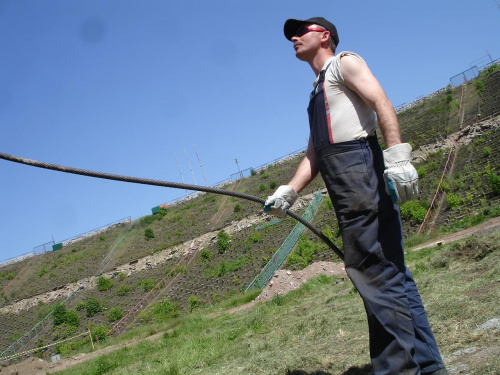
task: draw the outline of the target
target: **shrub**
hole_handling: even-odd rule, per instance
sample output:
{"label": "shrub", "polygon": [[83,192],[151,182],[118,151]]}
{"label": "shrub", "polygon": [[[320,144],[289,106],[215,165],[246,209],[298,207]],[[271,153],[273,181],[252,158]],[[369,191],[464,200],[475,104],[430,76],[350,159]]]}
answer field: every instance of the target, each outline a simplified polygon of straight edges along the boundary
{"label": "shrub", "polygon": [[453,193],[449,193],[446,197],[446,201],[448,205],[450,208],[454,208],[459,207],[463,203],[462,199],[457,196],[457,195]]}
{"label": "shrub", "polygon": [[419,179],[425,178],[427,171],[426,167],[422,165],[416,168]]}
{"label": "shrub", "polygon": [[321,245],[316,242],[309,241],[305,236],[301,236],[298,243],[297,247],[289,256],[287,260],[287,266],[297,269],[302,269],[306,267],[312,262],[314,254],[318,252],[321,248]]}
{"label": "shrub", "polygon": [[421,202],[414,200],[408,201],[400,205],[400,211],[402,220],[413,220],[421,224],[424,220],[427,212],[427,209]]}
{"label": "shrub", "polygon": [[66,311],[67,313],[66,307],[62,304],[58,304],[54,309],[52,314],[54,321],[54,325],[57,326],[65,323],[66,321]]}
{"label": "shrub", "polygon": [[259,232],[254,232],[249,235],[247,239],[251,242],[254,243],[258,243],[263,242],[264,237],[263,233]]}
{"label": "shrub", "polygon": [[255,176],[257,173],[253,168],[250,170],[250,172],[251,176]]}
{"label": "shrub", "polygon": [[260,192],[267,190],[267,185],[263,183],[262,182],[259,186],[259,191],[262,191]]}
{"label": "shrub", "polygon": [[85,310],[86,306],[85,302],[81,301],[76,305],[76,309],[77,311],[81,311]]}
{"label": "shrub", "polygon": [[197,309],[200,303],[199,299],[194,295],[191,295],[189,298],[189,308],[190,312],[192,312]]}
{"label": "shrub", "polygon": [[496,172],[492,171],[488,164],[486,171],[486,176],[488,180],[488,184],[491,189],[493,190],[496,195],[500,195],[500,177]]}
{"label": "shrub", "polygon": [[244,207],[240,204],[239,203],[235,204],[235,205],[233,209],[233,212],[240,212],[243,208]]}
{"label": "shrub", "polygon": [[107,317],[109,322],[114,322],[120,320],[124,315],[124,313],[121,307],[117,307],[113,308],[108,312]]}
{"label": "shrub", "polygon": [[100,341],[104,341],[106,339],[107,333],[109,330],[106,325],[97,325],[95,326],[91,326],[90,330],[91,332],[92,338],[94,339],[97,337]]}
{"label": "shrub", "polygon": [[149,240],[155,237],[154,234],[153,230],[150,228],[146,228],[145,231],[144,235],[145,235],[146,240]]}
{"label": "shrub", "polygon": [[486,157],[492,156],[491,155],[492,151],[490,147],[488,146],[484,146],[482,152],[483,152],[483,156]]}
{"label": "shrub", "polygon": [[71,309],[66,311],[65,322],[68,326],[73,327],[78,327],[80,323],[80,318],[78,314],[75,310],[71,310]]}
{"label": "shrub", "polygon": [[208,263],[212,258],[213,260],[213,255],[211,251],[208,249],[204,249],[200,251],[200,258],[202,263]]}
{"label": "shrub", "polygon": [[223,230],[222,230],[218,232],[217,237],[217,246],[219,254],[222,254],[226,252],[229,248],[230,240],[230,236]]}
{"label": "shrub", "polygon": [[483,93],[484,91],[484,82],[480,80],[477,80],[476,83],[476,88],[478,92],[479,93]]}
{"label": "shrub", "polygon": [[39,271],[38,276],[41,277],[45,274],[47,273],[47,271],[45,267],[46,266],[42,266]]}
{"label": "shrub", "polygon": [[146,293],[147,292],[153,289],[156,284],[156,282],[152,279],[144,279],[139,282],[139,284],[143,289]]}
{"label": "shrub", "polygon": [[177,317],[179,314],[178,312],[179,304],[171,302],[168,298],[164,298],[163,300],[155,304],[145,313],[141,315],[143,319],[147,321],[151,321],[160,322],[168,320],[168,319]]}
{"label": "shrub", "polygon": [[272,189],[276,188],[277,184],[277,181],[273,180],[271,182],[270,180],[269,187]]}
{"label": "shrub", "polygon": [[119,296],[124,296],[128,294],[132,289],[131,287],[124,285],[123,285],[117,288],[116,295]]}
{"label": "shrub", "polygon": [[86,306],[86,316],[88,317],[92,317],[101,312],[102,311],[102,307],[100,303],[100,302],[93,298],[90,298],[86,303],[85,308]]}
{"label": "shrub", "polygon": [[97,281],[98,290],[101,291],[105,291],[111,289],[114,285],[114,284],[111,280],[104,277],[100,276]]}

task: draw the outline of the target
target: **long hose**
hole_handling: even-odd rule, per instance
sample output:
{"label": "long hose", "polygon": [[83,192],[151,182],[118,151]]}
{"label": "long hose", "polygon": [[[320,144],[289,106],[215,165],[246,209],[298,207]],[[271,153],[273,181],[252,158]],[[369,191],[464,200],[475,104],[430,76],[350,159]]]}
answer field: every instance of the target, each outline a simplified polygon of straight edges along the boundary
{"label": "long hose", "polygon": [[[248,200],[264,205],[265,201],[264,199],[246,194],[226,190],[203,186],[149,179],[119,175],[87,170],[47,163],[15,156],[3,153],[0,153],[0,159],[41,168],[62,172],[104,179],[133,183],[148,185],[190,190],[231,196]],[[340,259],[344,259],[343,253],[324,235],[315,227],[310,223],[290,210],[286,210],[286,215],[290,216],[301,223],[309,229],[331,248]]]}

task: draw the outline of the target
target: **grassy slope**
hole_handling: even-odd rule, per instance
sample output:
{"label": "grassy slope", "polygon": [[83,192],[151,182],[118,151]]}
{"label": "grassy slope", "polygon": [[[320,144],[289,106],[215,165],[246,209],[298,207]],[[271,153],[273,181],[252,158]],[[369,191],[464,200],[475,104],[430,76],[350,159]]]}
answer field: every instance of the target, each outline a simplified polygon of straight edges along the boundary
{"label": "grassy slope", "polygon": [[[289,371],[304,374],[322,371],[322,374],[369,374],[368,334],[362,302],[349,281],[336,283],[334,278],[320,276],[310,281],[297,290],[268,302],[259,303],[253,308],[232,314],[225,313],[225,306],[202,309],[165,323],[141,328],[127,334],[123,339],[158,332],[165,332],[161,338],[153,341],[143,341],[132,347],[120,350],[66,370],[58,374],[202,374],[285,374]],[[475,331],[478,326],[491,319],[499,316],[498,301],[500,297],[500,260],[499,233],[493,233],[484,238],[472,238],[456,243],[407,254],[409,267],[413,271],[446,363],[451,368],[458,365],[452,354],[460,350],[476,347],[494,347],[500,345],[500,331]],[[471,364],[465,355],[459,361],[468,365],[468,374],[500,374],[500,359],[497,354]]]}

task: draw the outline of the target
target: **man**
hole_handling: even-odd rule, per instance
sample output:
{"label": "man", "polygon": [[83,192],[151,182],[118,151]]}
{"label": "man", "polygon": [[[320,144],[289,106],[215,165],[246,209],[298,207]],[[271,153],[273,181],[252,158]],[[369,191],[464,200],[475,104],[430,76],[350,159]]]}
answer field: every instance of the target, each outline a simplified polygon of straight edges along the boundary
{"label": "man", "polygon": [[[308,63],[316,76],[308,108],[310,131],[308,149],[293,178],[287,185],[281,186],[266,200],[264,209],[282,218],[299,194],[320,172],[334,205],[343,240],[346,271],[363,299],[368,321],[370,341],[370,355],[375,374],[447,374],[414,281],[404,262],[401,220],[397,204],[409,199],[417,192],[417,173],[411,163],[411,146],[401,141],[398,121],[393,107],[380,85],[360,56],[351,52],[334,53],[339,42],[336,27],[324,18],[317,17],[306,20],[289,19],[285,22],[284,31],[286,38],[292,41],[297,58]],[[375,135],[377,121],[387,149],[382,152]]]}

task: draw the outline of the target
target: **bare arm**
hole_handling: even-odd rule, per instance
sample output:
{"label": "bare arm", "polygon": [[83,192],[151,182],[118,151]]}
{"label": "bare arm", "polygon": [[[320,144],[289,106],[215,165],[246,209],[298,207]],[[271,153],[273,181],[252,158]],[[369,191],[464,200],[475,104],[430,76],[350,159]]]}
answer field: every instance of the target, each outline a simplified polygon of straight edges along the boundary
{"label": "bare arm", "polygon": [[357,93],[370,108],[374,110],[377,115],[379,126],[385,141],[386,147],[388,148],[396,144],[401,143],[401,139],[399,125],[394,109],[381,86],[368,67],[364,62],[353,56],[342,56],[341,63],[341,72],[347,87]]}
{"label": "bare arm", "polygon": [[299,165],[292,180],[288,184],[298,193],[302,190],[315,178],[319,171],[317,164],[317,160],[316,153],[313,146],[311,138],[310,138],[308,143],[308,147],[306,155]]}

